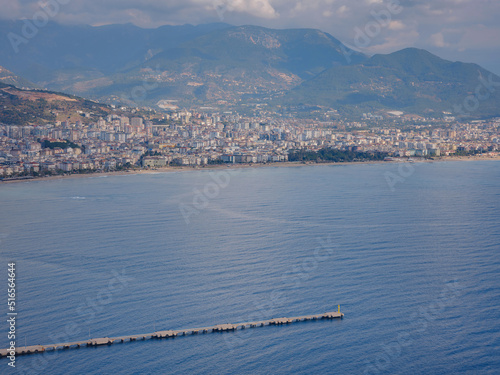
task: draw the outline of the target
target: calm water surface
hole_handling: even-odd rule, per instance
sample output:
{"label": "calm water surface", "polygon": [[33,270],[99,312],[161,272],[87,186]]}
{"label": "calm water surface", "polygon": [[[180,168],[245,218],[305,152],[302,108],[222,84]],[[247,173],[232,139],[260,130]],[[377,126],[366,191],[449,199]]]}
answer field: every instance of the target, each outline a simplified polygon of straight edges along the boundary
{"label": "calm water surface", "polygon": [[[0,265],[5,281],[0,290],[0,301],[7,301],[7,262],[17,261],[18,307],[18,344],[43,344],[69,340],[152,332],[156,329],[176,329],[327,312],[341,306],[345,319],[302,323],[222,334],[211,334],[76,350],[17,358],[17,371],[11,371],[5,359],[0,360],[0,373],[81,374],[415,374],[499,374],[500,362],[500,162],[415,163],[413,173],[398,168],[398,164],[319,166],[247,169],[232,173],[200,171],[42,181],[0,185]],[[7,322],[0,323],[0,346],[7,346]],[[387,177],[400,176],[393,190],[387,183]],[[223,187],[214,188],[213,180],[218,178]]]}

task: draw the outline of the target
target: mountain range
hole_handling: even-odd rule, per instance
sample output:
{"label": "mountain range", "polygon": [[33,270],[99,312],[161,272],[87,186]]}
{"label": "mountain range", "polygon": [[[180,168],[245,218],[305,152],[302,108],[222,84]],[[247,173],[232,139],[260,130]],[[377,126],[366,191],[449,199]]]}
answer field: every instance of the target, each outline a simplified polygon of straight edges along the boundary
{"label": "mountain range", "polygon": [[320,105],[333,108],[344,107],[353,107],[366,111],[387,108],[422,114],[434,114],[448,112],[457,116],[464,115],[479,117],[498,116],[500,112],[500,93],[497,89],[500,85],[500,78],[476,64],[446,61],[422,49],[409,48],[387,55],[376,55],[361,63],[350,66],[335,67],[328,69],[288,92],[282,102],[290,104],[295,103],[310,105]]}
{"label": "mountain range", "polygon": [[441,115],[445,112],[454,112],[454,108],[477,99],[473,109],[462,114],[471,117],[500,116],[500,95],[492,84],[487,88],[488,95],[476,96],[477,88],[485,81],[500,82],[500,78],[475,64],[446,61],[426,51],[410,48],[386,55],[368,56],[350,49],[328,33],[312,29],[293,29],[277,30],[254,26],[233,26],[222,23],[201,25],[165,26],[154,29],[143,29],[130,24],[95,27],[89,26],[66,26],[50,22],[25,44],[18,45],[18,53],[10,44],[7,35],[22,30],[22,21],[0,21],[0,65],[13,72],[10,76],[14,80],[6,83],[28,87],[34,85],[85,97],[107,103],[118,103],[133,106],[195,106],[212,105],[230,107],[246,105],[266,105],[272,108],[291,108],[299,106],[311,106],[352,111],[400,110],[413,113]]}

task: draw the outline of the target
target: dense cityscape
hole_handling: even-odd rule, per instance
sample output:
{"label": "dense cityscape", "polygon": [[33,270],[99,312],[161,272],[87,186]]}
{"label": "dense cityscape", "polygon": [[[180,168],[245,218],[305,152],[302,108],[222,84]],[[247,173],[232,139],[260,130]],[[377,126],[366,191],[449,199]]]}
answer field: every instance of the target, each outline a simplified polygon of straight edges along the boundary
{"label": "dense cityscape", "polygon": [[451,118],[443,120],[429,119],[395,112],[386,118],[365,113],[359,123],[339,119],[327,121],[286,118],[277,114],[268,114],[257,117],[246,117],[232,112],[216,113],[204,113],[196,111],[180,111],[152,116],[140,116],[130,112],[109,115],[94,122],[88,121],[89,114],[81,114],[84,120],[72,122],[68,121],[36,126],[22,126],[0,125],[0,176],[8,178],[76,173],[83,173],[148,168],[152,169],[170,166],[202,166],[211,164],[236,163],[240,164],[284,162],[289,160],[290,153],[295,150],[314,152],[324,149],[333,149],[361,153],[382,153],[387,161],[393,158],[429,158],[483,154],[487,156],[496,156],[500,147],[500,119],[473,121],[469,123],[460,123]]}

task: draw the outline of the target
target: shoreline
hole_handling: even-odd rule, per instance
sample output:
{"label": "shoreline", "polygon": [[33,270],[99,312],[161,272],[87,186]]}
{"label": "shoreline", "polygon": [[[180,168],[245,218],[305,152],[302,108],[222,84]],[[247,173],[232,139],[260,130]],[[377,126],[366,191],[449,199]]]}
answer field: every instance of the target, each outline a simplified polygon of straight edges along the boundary
{"label": "shoreline", "polygon": [[[102,172],[80,173],[65,175],[48,176],[11,180],[4,181],[0,180],[0,185],[5,184],[45,181],[55,180],[117,176],[132,175],[165,173],[174,172],[199,171],[210,170],[260,168],[271,167],[297,167],[301,166],[344,165],[377,164],[390,164],[408,162],[408,158],[401,159],[395,158],[394,160],[374,161],[340,162],[282,162],[266,163],[244,164],[219,164],[199,166],[174,166],[152,169],[145,169]],[[462,156],[442,157],[431,159],[414,159],[410,158],[412,163],[425,163],[459,161],[500,161],[500,155],[496,156],[479,156]]]}

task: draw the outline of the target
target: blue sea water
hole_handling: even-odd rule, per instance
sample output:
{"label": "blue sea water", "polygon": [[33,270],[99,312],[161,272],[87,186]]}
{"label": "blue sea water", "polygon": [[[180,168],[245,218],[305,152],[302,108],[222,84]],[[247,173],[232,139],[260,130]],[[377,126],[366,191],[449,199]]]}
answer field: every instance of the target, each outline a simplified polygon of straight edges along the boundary
{"label": "blue sea water", "polygon": [[[17,262],[18,345],[48,344],[63,341],[159,331],[336,311],[339,303],[345,316],[342,320],[307,322],[219,334],[210,334],[79,349],[16,358],[16,371],[8,367],[6,358],[0,360],[0,374],[380,374],[499,374],[500,366],[500,162],[438,162],[434,163],[313,166],[213,171],[197,171],[40,181],[0,185],[0,273],[5,285],[0,287],[0,301],[7,313],[7,262]],[[0,347],[7,347],[7,324],[4,318],[0,324]]]}

